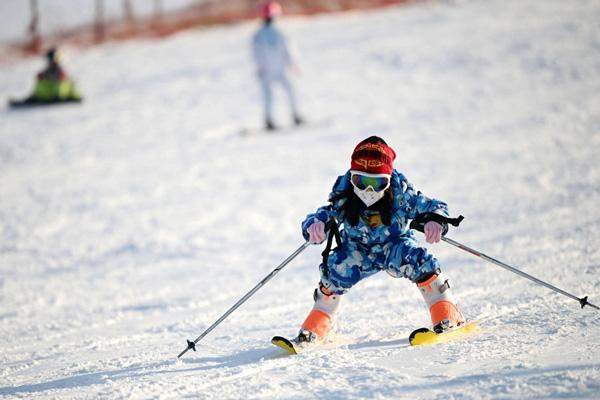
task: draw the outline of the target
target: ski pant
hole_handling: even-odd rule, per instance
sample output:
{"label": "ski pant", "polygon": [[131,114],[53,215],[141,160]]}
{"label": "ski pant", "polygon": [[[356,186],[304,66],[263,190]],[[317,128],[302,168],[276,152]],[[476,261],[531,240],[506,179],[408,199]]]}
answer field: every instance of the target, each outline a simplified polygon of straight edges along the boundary
{"label": "ski pant", "polygon": [[287,96],[291,111],[294,116],[298,116],[298,106],[294,88],[287,76],[282,74],[277,76],[267,77],[260,77],[260,83],[262,89],[265,119],[272,122],[273,112],[273,85],[278,84],[282,86]]}
{"label": "ski pant", "polygon": [[439,262],[424,248],[419,246],[418,242],[413,237],[406,237],[394,242],[389,242],[382,245],[376,245],[369,248],[347,241],[343,242],[341,246],[330,253],[327,265],[320,264],[321,282],[329,291],[339,295],[343,294],[360,281],[381,271],[385,271],[393,277],[404,277],[416,283],[419,278],[439,270]]}

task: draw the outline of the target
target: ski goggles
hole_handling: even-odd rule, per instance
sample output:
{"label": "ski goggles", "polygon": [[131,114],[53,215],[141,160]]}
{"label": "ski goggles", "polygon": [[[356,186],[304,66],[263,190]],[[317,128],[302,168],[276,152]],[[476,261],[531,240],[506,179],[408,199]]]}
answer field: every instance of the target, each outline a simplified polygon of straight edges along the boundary
{"label": "ski goggles", "polygon": [[390,175],[386,174],[370,174],[362,172],[355,171],[351,171],[351,182],[354,187],[360,190],[365,190],[370,187],[376,192],[384,191],[389,187],[390,183]]}

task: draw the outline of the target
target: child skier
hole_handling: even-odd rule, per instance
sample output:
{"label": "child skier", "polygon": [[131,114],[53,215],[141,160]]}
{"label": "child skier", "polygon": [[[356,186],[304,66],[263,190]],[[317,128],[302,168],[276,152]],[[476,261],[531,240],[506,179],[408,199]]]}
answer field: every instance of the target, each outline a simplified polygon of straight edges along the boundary
{"label": "child skier", "polygon": [[253,37],[252,44],[252,53],[257,69],[257,75],[259,79],[263,96],[265,126],[266,130],[273,130],[277,128],[273,121],[272,110],[272,89],[274,84],[280,84],[286,92],[292,113],[293,122],[298,125],[304,122],[299,113],[295,91],[287,75],[288,70],[295,65],[285,37],[274,25],[274,19],[283,13],[279,3],[275,1],[268,1],[261,7],[261,13],[263,20],[263,24]]}
{"label": "child skier", "polygon": [[[329,197],[330,204],[320,208],[313,214],[309,214],[302,224],[303,235],[311,244],[321,244],[326,238],[326,223],[334,217],[343,228],[340,232],[340,245],[332,251],[324,251],[324,260],[320,267],[321,279],[314,293],[314,306],[303,323],[297,338],[293,339],[294,344],[301,346],[325,338],[331,329],[343,295],[358,282],[382,270],[394,277],[408,278],[417,285],[430,312],[434,331],[439,332],[464,324],[465,320],[453,299],[448,281],[440,270],[438,261],[419,245],[408,225],[409,221],[424,213],[433,213],[448,216],[447,204],[427,197],[413,187],[401,173],[393,169],[394,151],[384,140],[376,136],[371,136],[358,144],[351,155],[351,169],[344,175],[338,178]],[[443,228],[438,222],[430,221],[423,226],[427,243],[438,243],[441,239]]]}

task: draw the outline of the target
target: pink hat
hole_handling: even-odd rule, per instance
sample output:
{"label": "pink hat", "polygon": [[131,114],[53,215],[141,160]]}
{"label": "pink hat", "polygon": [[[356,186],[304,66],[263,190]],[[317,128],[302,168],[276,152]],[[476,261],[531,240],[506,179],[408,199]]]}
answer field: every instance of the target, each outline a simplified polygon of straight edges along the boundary
{"label": "pink hat", "polygon": [[261,15],[263,19],[271,18],[282,15],[282,8],[278,1],[270,0],[264,3],[261,8]]}

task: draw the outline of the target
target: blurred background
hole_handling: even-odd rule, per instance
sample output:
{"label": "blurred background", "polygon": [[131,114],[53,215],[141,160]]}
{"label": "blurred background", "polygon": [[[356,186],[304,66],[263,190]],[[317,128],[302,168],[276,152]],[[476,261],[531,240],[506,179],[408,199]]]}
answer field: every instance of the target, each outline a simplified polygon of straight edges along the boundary
{"label": "blurred background", "polygon": [[[84,45],[103,42],[107,40],[121,40],[134,37],[153,36],[161,36],[192,27],[237,22],[257,17],[262,0],[59,0],[3,0],[0,5],[0,51],[4,59],[11,56],[37,53],[50,44],[64,43]],[[407,2],[407,0],[285,0],[280,2],[285,9],[287,15],[301,15],[357,9],[365,9]]]}

